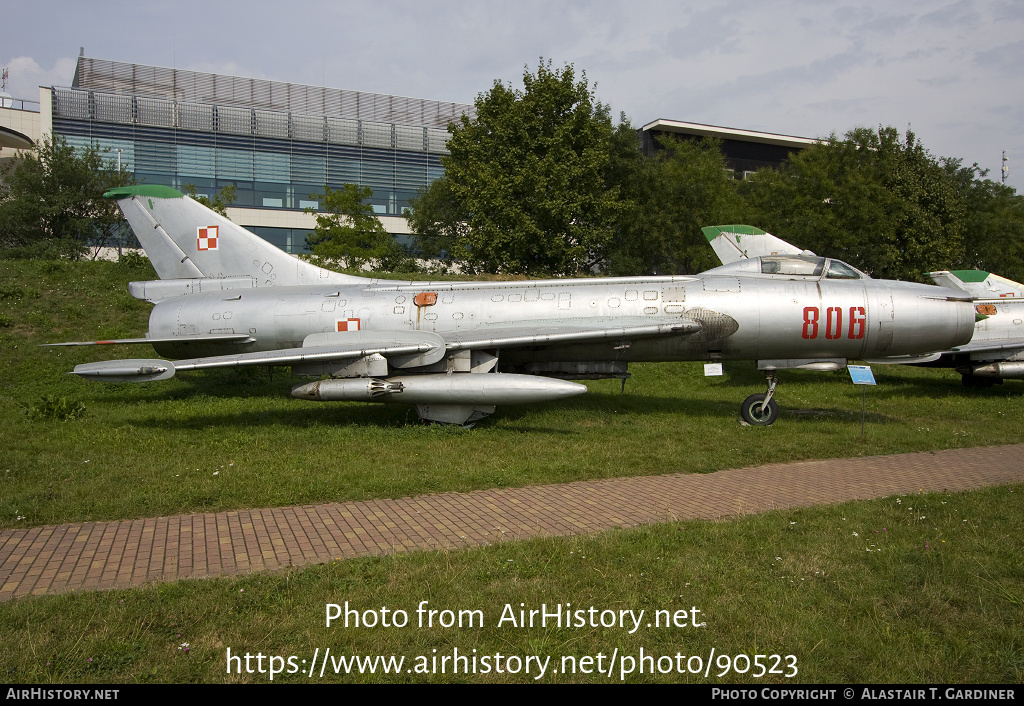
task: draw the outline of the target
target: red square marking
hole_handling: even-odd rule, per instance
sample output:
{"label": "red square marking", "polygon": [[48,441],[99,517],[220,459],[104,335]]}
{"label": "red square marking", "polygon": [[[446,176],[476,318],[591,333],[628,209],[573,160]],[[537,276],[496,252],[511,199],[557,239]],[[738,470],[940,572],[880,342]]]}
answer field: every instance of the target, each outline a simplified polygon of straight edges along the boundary
{"label": "red square marking", "polygon": [[201,251],[208,250],[216,250],[218,246],[217,244],[219,231],[219,226],[210,226],[208,227],[199,227],[197,237],[197,249]]}

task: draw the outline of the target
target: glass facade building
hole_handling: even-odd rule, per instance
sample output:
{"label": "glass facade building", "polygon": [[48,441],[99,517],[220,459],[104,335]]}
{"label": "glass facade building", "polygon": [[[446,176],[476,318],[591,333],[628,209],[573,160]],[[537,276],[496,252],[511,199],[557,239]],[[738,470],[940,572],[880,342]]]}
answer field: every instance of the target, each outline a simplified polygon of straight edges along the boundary
{"label": "glass facade building", "polygon": [[[261,236],[291,252],[303,251],[310,221],[301,211],[320,208],[317,196],[325,184],[336,190],[348,182],[372,188],[371,205],[391,232],[402,233],[401,216],[411,197],[443,173],[440,156],[446,154],[447,124],[473,112],[473,106],[107,61],[80,57],[71,88],[52,88],[52,131],[72,145],[103,147],[142,183],[163,184],[182,190],[191,183],[198,193],[211,196],[229,183],[238,190],[234,208],[253,209],[242,221]],[[291,211],[297,217],[258,217],[257,212]]]}

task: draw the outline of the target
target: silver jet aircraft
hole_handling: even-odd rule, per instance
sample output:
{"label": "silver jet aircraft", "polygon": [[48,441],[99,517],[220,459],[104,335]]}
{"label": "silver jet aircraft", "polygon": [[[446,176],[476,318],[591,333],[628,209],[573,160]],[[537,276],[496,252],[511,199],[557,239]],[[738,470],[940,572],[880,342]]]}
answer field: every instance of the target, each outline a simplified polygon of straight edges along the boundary
{"label": "silver jet aircraft", "polygon": [[965,290],[973,296],[978,319],[972,341],[944,352],[934,360],[921,364],[939,367],[954,367],[961,375],[962,384],[968,387],[984,387],[1012,378],[1024,378],[1024,286],[1001,276],[978,270],[928,272],[936,284]]}
{"label": "silver jet aircraft", "polygon": [[[973,297],[977,322],[970,342],[925,355],[913,356],[890,356],[871,359],[870,363],[887,364],[912,364],[921,366],[954,368],[961,374],[963,384],[968,387],[988,386],[1008,378],[1024,378],[1024,286],[1001,276],[980,270],[933,271],[928,274],[936,284]],[[721,261],[726,264],[750,258],[783,254],[814,255],[755,227],[734,225],[707,227],[702,230]]]}
{"label": "silver jet aircraft", "polygon": [[121,360],[77,365],[74,374],[99,381],[155,381],[186,371],[239,366],[291,366],[294,374],[323,378],[293,388],[293,397],[312,400],[351,400],[414,403],[421,419],[463,425],[494,412],[496,405],[556,399],[582,393],[586,388],[567,379],[626,378],[629,361],[752,360],[768,374],[768,391],[746,398],[740,415],[750,424],[771,424],[777,417],[777,369],[838,369],[849,359],[926,354],[968,342],[976,316],[968,296],[943,287],[871,279],[843,262],[809,255],[777,256],[735,262],[695,276],[603,278],[497,282],[416,282],[369,279],[336,273],[299,260],[169,187],[143,185],[112,190],[106,196],[116,199],[162,279],[129,284],[131,295],[154,304],[146,338],[95,343],[150,343],[163,359]]}

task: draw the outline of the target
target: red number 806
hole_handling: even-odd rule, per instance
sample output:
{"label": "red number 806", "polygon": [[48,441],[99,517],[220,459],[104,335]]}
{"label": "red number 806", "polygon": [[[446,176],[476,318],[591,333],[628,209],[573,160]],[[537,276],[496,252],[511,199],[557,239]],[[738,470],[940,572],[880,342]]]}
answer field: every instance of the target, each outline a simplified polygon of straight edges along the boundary
{"label": "red number 806", "polygon": [[[846,337],[850,339],[861,339],[865,336],[866,322],[866,312],[864,307],[855,306],[849,308],[849,324],[846,331]],[[826,310],[825,337],[830,340],[841,338],[843,334],[843,310],[838,307],[828,307]],[[805,307],[803,313],[803,319],[802,338],[810,340],[817,338],[819,326],[820,312],[819,307]]]}

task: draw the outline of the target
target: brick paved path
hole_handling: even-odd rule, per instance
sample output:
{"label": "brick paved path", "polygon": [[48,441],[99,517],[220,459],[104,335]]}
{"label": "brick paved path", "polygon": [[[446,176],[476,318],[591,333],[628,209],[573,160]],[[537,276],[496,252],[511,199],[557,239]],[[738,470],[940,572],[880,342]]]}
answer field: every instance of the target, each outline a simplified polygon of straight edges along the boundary
{"label": "brick paved path", "polygon": [[957,491],[989,485],[1024,481],[1024,444],[1005,446],[769,465],[698,474],[652,476],[378,500],[53,526],[0,532],[0,601],[23,595],[125,587],[184,578],[230,575],[324,562],[333,559],[427,549],[464,547],[539,536],[569,535],[668,520],[727,517],[770,510],[873,498],[915,491]]}

